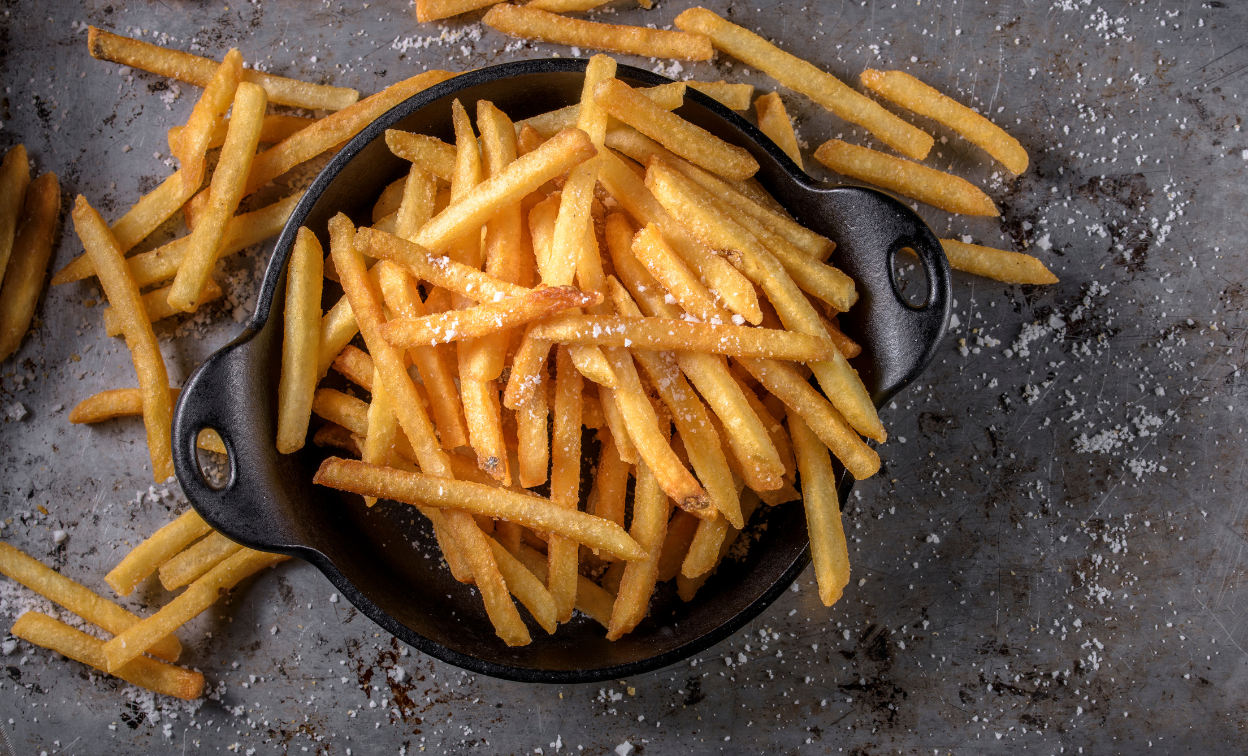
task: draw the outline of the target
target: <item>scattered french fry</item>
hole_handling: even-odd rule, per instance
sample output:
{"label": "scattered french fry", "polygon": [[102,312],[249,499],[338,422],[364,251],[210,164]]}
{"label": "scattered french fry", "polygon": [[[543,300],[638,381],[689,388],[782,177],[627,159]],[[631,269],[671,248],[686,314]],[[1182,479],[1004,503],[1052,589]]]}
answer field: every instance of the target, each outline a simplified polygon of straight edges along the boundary
{"label": "scattered french fry", "polygon": [[870,183],[952,213],[982,216],[998,216],[999,212],[990,198],[977,187],[962,178],[873,150],[832,139],[822,144],[815,152],[816,160],[831,169],[848,177]]}
{"label": "scattered french fry", "polygon": [[972,244],[950,239],[942,239],[941,244],[951,268],[1007,283],[1040,285],[1057,283],[1058,279],[1040,260],[1029,255]]}
{"label": "scattered french fry", "polygon": [[753,85],[742,83],[735,84],[724,81],[712,82],[688,81],[688,86],[712,98],[731,110],[742,111],[749,108],[754,89]]}
{"label": "scattered french fry", "polygon": [[792,159],[800,169],[804,169],[802,157],[793,126],[780,96],[775,91],[760,97],[754,101],[759,129],[766,135]]}
{"label": "scattered french fry", "polygon": [[[718,538],[718,551],[712,553],[709,567],[695,576],[687,574],[683,565],[681,574],[677,575],[677,584],[678,594],[683,601],[691,601],[701,587],[710,577],[720,562],[725,558],[741,531],[728,525],[725,533]],[[759,498],[750,491],[742,499],[743,518],[748,523],[759,502]],[[710,527],[709,521],[702,521],[699,525],[699,533],[695,534],[694,543],[690,548],[691,556],[698,547],[698,539],[703,527]],[[710,539],[706,544],[710,546]],[[686,558],[686,565],[690,561]],[[710,522],[722,522],[718,520]]]}
{"label": "scattered french fry", "polygon": [[[316,119],[306,117],[280,114],[266,114],[260,133],[260,144],[276,144],[315,122]],[[228,130],[229,119],[227,118],[217,124],[208,140],[207,149],[213,149],[222,147]],[[173,126],[168,133],[168,139],[171,149],[178,144],[184,131],[185,126]],[[190,191],[198,190],[198,185]],[[119,229],[115,228],[113,232],[117,233]]]}
{"label": "scattered french fry", "polygon": [[10,259],[18,226],[22,216],[25,195],[30,182],[29,161],[24,144],[18,144],[8,150],[0,164],[0,282],[2,282]]}
{"label": "scattered french fry", "polygon": [[[579,103],[517,122],[516,126],[522,131],[525,126],[532,128],[537,134],[544,138],[549,138],[563,129],[576,126],[578,122],[581,105]],[[648,97],[664,110],[674,110],[682,105],[687,87],[687,82],[673,82],[636,90]]]}
{"label": "scattered french fry", "polygon": [[47,273],[60,212],[60,189],[57,176],[49,172],[40,176],[30,183],[26,190],[21,219],[13,241],[12,251],[0,290],[0,362],[4,361],[18,349],[30,326]]}
{"label": "scattered french fry", "polygon": [[170,147],[181,166],[180,172],[185,189],[197,188],[202,184],[205,170],[205,158],[212,135],[225,120],[226,114],[235,98],[235,93],[242,78],[242,57],[237,49],[230,49],[203,91],[177,141]]}
{"label": "scattered french fry", "polygon": [[580,47],[657,58],[701,61],[711,59],[713,52],[710,42],[700,35],[642,27],[606,24],[569,18],[527,6],[517,6],[504,3],[492,7],[484,16],[483,23],[509,36]]}
{"label": "scattered french fry", "polygon": [[[168,297],[171,287],[166,286],[149,292],[141,297],[148,318],[153,324],[157,321],[183,314],[168,303]],[[224,293],[214,279],[208,278],[205,284],[196,307],[205,305],[222,297]],[[110,307],[104,309],[102,316],[106,334],[113,337],[122,335],[121,324],[116,312]]]}
{"label": "scattered french fry", "polygon": [[215,531],[161,565],[158,571],[160,582],[165,589],[171,591],[189,584],[206,573],[218,564],[243,548]]}
{"label": "scattered french fry", "polygon": [[416,20],[423,23],[451,17],[494,5],[500,0],[416,0]]}
{"label": "scattered french fry", "polygon": [[119,595],[128,596],[140,582],[177,554],[181,552],[197,539],[212,531],[211,527],[193,509],[188,511],[154,533],[129,552],[118,565],[105,576],[105,580]]}

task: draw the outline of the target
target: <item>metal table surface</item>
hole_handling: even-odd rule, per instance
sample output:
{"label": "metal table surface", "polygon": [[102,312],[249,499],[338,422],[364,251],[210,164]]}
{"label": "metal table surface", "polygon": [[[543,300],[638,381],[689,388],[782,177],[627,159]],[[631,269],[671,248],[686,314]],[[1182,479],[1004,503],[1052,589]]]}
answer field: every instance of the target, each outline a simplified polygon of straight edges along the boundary
{"label": "metal table surface", "polygon": [[[1248,138],[1242,130],[1248,66],[1248,4],[1070,1],[710,2],[711,6],[852,82],[864,67],[906,69],[1004,123],[1032,154],[1032,168],[1010,182],[981,153],[942,128],[930,161],[984,185],[1003,210],[1001,219],[971,219],[918,208],[937,233],[1038,254],[1062,279],[1054,287],[1017,287],[956,274],[956,322],[930,371],[881,413],[891,433],[882,474],[857,486],[845,515],[854,579],[836,607],[820,605],[809,570],[776,605],[734,636],[691,661],[635,679],[583,686],[529,686],[473,676],[404,648],[336,597],[322,575],[303,563],[286,564],[250,582],[181,631],[187,663],[204,671],[212,693],[193,705],[149,695],[23,642],[3,646],[0,719],[21,754],[221,751],[252,753],[960,753],[1021,748],[1040,753],[1241,753],[1248,698],[1245,552],[1242,314],[1248,280],[1241,263],[1248,181]],[[6,0],[0,20],[0,149],[24,140],[38,171],[57,171],[68,201],[82,192],[111,219],[172,171],[164,132],[185,119],[200,90],[88,57],[86,23],[218,57],[233,45],[269,71],[372,91],[430,65],[456,70],[570,50],[515,42],[479,25],[479,16],[418,26],[409,3],[266,0],[243,2]],[[48,291],[19,354],[1,366],[0,537],[95,588],[126,550],[186,506],[175,484],[151,487],[141,425],[132,419],[83,428],[67,423],[67,409],[92,392],[135,382],[125,345],[102,334],[99,288],[85,282]],[[175,383],[240,330],[268,254],[264,246],[229,262],[230,300],[158,332]],[[783,93],[809,151],[829,137],[863,135],[797,95]],[[677,76],[776,85],[732,59],[679,65],[620,57]],[[665,26],[688,4],[664,1],[651,11],[613,3],[607,20]],[[0,579],[2,627],[41,601]],[[170,597],[151,580],[125,604],[147,611]],[[81,250],[66,217],[53,270]]]}

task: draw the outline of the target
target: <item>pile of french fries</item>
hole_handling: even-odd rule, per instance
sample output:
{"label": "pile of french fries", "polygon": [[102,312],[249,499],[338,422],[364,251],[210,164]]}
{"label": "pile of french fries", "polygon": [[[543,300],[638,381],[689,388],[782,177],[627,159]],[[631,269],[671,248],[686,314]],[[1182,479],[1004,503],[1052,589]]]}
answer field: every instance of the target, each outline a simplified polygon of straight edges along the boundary
{"label": "pile of french fries", "polygon": [[[614,59],[592,58],[579,104],[514,123],[490,102],[477,102],[476,124],[456,101],[453,143],[392,130],[385,141],[411,172],[381,192],[367,227],[334,217],[328,258],[309,229],[301,229],[288,264],[276,448],[286,454],[304,447],[317,414],[312,441],[359,459],[330,457],[315,474],[318,484],[416,506],[429,520],[452,575],[477,586],[500,639],[513,646],[531,641],[513,598],[550,634],[578,608],[618,640],[644,619],[657,582],[675,579],[680,597],[691,601],[759,506],[803,500],[821,600],[831,606],[850,579],[830,454],[859,480],[877,472],[880,458],[863,438],[883,442],[887,435],[849,359],[862,351],[835,323],[857,298],[853,281],[827,262],[836,245],[794,221],[751,177],[758,168],[752,156],[674,115],[690,86],[738,111],[750,108],[752,86],[690,81],[637,90],[616,79]],[[54,285],[97,277],[112,307],[103,313],[106,332],[127,339],[139,385],[90,396],[69,414],[74,424],[142,414],[155,480],[171,476],[170,423],[174,399],[151,323],[201,307],[224,294],[212,275],[218,261],[279,233],[301,195],[240,213],[248,197],[291,169],[336,149],[391,107],[453,74],[428,71],[362,100],[354,90],[302,82],[245,68],[236,50],[218,62],[90,28],[91,55],[193,84],[204,90],[187,123],[168,133],[180,169],[110,225],[79,195],[71,214],[85,253],[57,272]],[[677,32],[597,23],[557,15],[595,8],[602,0],[536,0],[521,7],[478,0],[418,0],[422,22],[490,6],[485,23],[514,36],[644,56],[702,60],[727,52],[867,131],[907,159],[831,139],[813,157],[838,172],[955,213],[997,215],[993,201],[967,181],[918,164],[934,144],[931,136],[814,66],[700,7],[680,14]],[[287,558],[235,545],[190,510],[138,545],[104,579],[118,595],[128,595],[154,573],[167,590],[187,589],[143,619],[1,542],[0,571],[114,636],[105,641],[34,611],[20,617],[11,633],[162,694],[193,698],[203,689],[203,674],[172,665],[182,650],[173,632],[246,577]],[[0,360],[15,352],[30,325],[46,271],[59,214],[59,186],[50,172],[31,182],[25,149],[18,144],[0,164]],[[1021,145],[985,118],[902,72],[865,71],[860,82],[885,99],[958,131],[1016,175],[1029,164]],[[944,239],[952,267],[1016,284],[1057,281],[1038,259]],[[802,156],[782,99],[773,92],[753,100],[759,128],[801,168]],[[180,210],[190,233],[156,249],[126,256]],[[592,485],[582,504],[580,477],[584,429],[596,431],[599,449]],[[369,401],[320,385],[331,367],[369,394]],[[269,111],[273,105],[331,112],[320,120]],[[342,298],[322,313],[326,279],[342,287]],[[200,447],[225,454],[220,437],[207,429]],[[208,152],[221,151],[210,175]]]}

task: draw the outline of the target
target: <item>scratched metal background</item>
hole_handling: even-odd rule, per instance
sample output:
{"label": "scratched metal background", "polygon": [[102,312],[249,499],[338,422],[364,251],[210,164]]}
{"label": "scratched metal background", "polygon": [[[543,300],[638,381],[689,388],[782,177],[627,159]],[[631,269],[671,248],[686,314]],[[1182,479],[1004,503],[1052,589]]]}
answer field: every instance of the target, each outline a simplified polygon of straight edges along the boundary
{"label": "scratched metal background", "polygon": [[[21,642],[0,661],[0,719],[21,754],[216,751],[255,753],[621,753],[632,752],[952,753],[1023,748],[1041,753],[1241,753],[1248,708],[1245,613],[1242,352],[1248,139],[1242,130],[1248,67],[1248,5],[1242,2],[976,1],[767,2],[710,4],[851,81],[865,67],[907,69],[1007,124],[1032,154],[1032,167],[1019,181],[1005,183],[980,153],[946,132],[928,164],[949,167],[985,186],[1005,211],[1000,220],[971,220],[919,208],[938,233],[1037,253],[1062,281],[1043,290],[956,277],[957,324],[928,374],[883,413],[895,439],[883,448],[885,472],[860,486],[847,514],[854,582],[832,610],[819,605],[809,572],[763,617],[692,663],[605,685],[534,687],[470,676],[400,647],[341,601],[314,569],[290,563],[250,583],[181,632],[188,663],[205,671],[214,694],[199,707],[151,698]],[[569,50],[516,44],[465,20],[418,26],[406,1],[0,2],[0,149],[24,140],[39,171],[56,170],[68,199],[83,192],[111,219],[170,172],[164,131],[185,119],[199,90],[90,59],[85,44],[86,22],[219,57],[230,45],[276,72],[373,91],[428,65],[456,70]],[[30,413],[0,426],[0,536],[96,588],[124,551],[186,505],[175,495],[136,497],[150,482],[139,422],[119,421],[87,429],[67,424],[67,408],[100,388],[134,384],[127,352],[103,334],[92,285],[71,285],[46,294],[35,330],[15,358],[0,366],[0,404]],[[229,263],[241,301],[216,306],[163,347],[175,382],[237,331],[268,250]],[[809,147],[852,129],[794,94],[785,98]],[[773,85],[766,77],[724,61],[686,66],[678,75]],[[651,12],[618,3],[608,20],[665,25],[687,4],[664,0]],[[5,624],[30,603],[28,594],[2,582]],[[129,603],[145,611],[169,598],[151,584]],[[67,226],[53,267],[81,251]]]}

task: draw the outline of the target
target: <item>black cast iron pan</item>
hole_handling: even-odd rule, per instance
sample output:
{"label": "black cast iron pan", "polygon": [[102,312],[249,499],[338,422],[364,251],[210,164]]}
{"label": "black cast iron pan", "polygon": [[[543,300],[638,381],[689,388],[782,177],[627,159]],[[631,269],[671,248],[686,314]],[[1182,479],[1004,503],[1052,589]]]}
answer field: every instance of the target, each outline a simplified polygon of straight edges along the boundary
{"label": "black cast iron pan", "polygon": [[[275,450],[276,400],[281,353],[286,262],[298,228],[307,225],[328,249],[327,220],[341,210],[359,224],[369,222],[370,208],[383,187],[406,173],[408,164],[389,153],[383,137],[388,127],[429,134],[451,141],[451,101],[457,97],[471,114],[477,100],[488,99],[516,120],[577,102],[582,88],[585,60],[551,59],[504,64],[464,74],[412,97],[363,130],[330,162],[300,202],[278,240],[262,285],[257,311],[240,337],[204,361],[183,388],[173,424],[174,456],[178,479],[194,508],[222,534],[251,548],[294,555],[315,565],[348,600],[387,631],[421,651],[471,671],[516,681],[578,683],[631,676],[673,664],[720,641],[766,609],[809,563],[805,517],[799,502],[755,513],[768,524],[742,561],[727,561],[689,604],[681,602],[670,587],[660,587],[647,618],[633,633],[612,644],[599,625],[580,615],[551,637],[530,621],[533,643],[509,649],[495,635],[474,588],[455,582],[438,558],[429,531],[411,507],[388,501],[368,510],[359,497],[311,485],[311,478],[327,452],[310,445],[294,455],[281,455]],[[936,238],[916,214],[892,197],[871,189],[827,185],[810,179],[761,132],[723,106],[691,89],[680,115],[752,153],[762,167],[756,178],[803,224],[837,242],[832,262],[855,279],[861,299],[840,323],[865,349],[855,365],[878,406],[917,377],[930,361],[947,325],[951,300],[949,268]],[[918,252],[928,283],[927,302],[916,309],[901,298],[893,272],[893,256],[906,246]],[[199,466],[195,439],[202,428],[215,428],[228,449],[228,472],[223,487],[211,487]],[[619,66],[618,78],[637,86],[656,86],[669,80],[641,69]],[[854,481],[841,469],[838,495],[844,503]]]}

